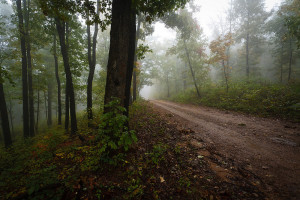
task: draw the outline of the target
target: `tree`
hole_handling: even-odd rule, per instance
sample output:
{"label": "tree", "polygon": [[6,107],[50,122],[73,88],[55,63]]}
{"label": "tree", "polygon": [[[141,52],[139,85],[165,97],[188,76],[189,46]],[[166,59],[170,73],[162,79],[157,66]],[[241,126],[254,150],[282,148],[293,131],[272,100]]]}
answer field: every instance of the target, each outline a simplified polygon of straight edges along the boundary
{"label": "tree", "polygon": [[197,23],[195,19],[193,19],[192,13],[185,10],[181,10],[179,14],[173,13],[163,19],[167,25],[173,28],[177,28],[177,41],[178,41],[176,45],[170,49],[170,53],[179,55],[182,59],[189,67],[197,94],[198,97],[200,97],[200,94],[193,65],[195,65],[203,67],[203,62],[205,57],[204,48],[205,43],[202,37],[202,30]]}
{"label": "tree", "polygon": [[[93,119],[92,105],[93,101],[92,94],[92,88],[94,75],[96,63],[96,46],[98,30],[98,23],[96,20],[94,28],[93,40],[91,41],[90,23],[91,24],[89,17],[90,19],[90,13],[89,15],[90,9],[90,1],[86,0],[87,12],[87,27],[88,47],[88,54],[89,72],[87,84],[87,107],[88,119]],[[99,16],[99,12],[100,8],[99,9],[100,3],[100,1],[98,0],[97,1],[96,16]]]}
{"label": "tree", "polygon": [[299,49],[300,47],[300,17],[299,19],[300,11],[300,2],[297,0],[286,0],[286,1],[282,6],[281,10],[287,14],[284,17],[286,24],[285,24],[288,28],[289,33],[294,36],[297,40],[297,44]]}
{"label": "tree", "polygon": [[56,45],[57,41],[56,40],[56,33],[53,33],[53,54],[55,66],[55,74],[57,85],[57,99],[58,119],[58,123],[60,126],[62,122],[61,121],[62,112],[61,103],[61,83],[59,75],[58,62],[58,60],[56,48],[57,48]]}
{"label": "tree", "polygon": [[1,121],[4,139],[5,147],[7,148],[12,145],[11,133],[10,128],[9,118],[8,115],[6,102],[3,83],[4,83],[4,79],[7,78],[12,82],[8,72],[4,68],[3,64],[6,59],[11,59],[11,52],[10,48],[7,47],[7,40],[6,36],[7,34],[7,30],[5,29],[4,28],[6,24],[6,20],[7,20],[6,16],[0,15],[0,103],[0,107]]}
{"label": "tree", "polygon": [[[147,2],[140,0],[135,1],[127,0],[113,0],[112,5],[112,20],[111,29],[110,48],[107,69],[107,77],[105,93],[105,104],[111,102],[113,97],[120,99],[120,105],[126,108],[126,115],[128,115],[131,83],[133,69],[135,48],[136,24],[136,12],[138,11],[145,14],[147,21],[152,21],[154,16],[162,16],[166,12],[180,7],[186,4],[186,0],[169,1],[155,0],[147,1]],[[103,112],[109,112],[108,107]]]}
{"label": "tree", "polygon": [[226,91],[228,92],[229,86],[229,72],[228,59],[229,59],[227,51],[231,44],[233,43],[232,38],[230,32],[223,37],[220,37],[220,36],[215,40],[214,40],[210,43],[209,47],[212,53],[212,57],[210,59],[210,63],[219,63],[222,65],[224,78],[225,80],[226,87]]}
{"label": "tree", "polygon": [[[136,36],[135,47],[136,51],[134,59],[133,74],[133,81],[132,85],[133,93],[133,101],[135,101],[138,95],[137,91],[138,89],[137,83],[137,79],[138,69],[137,70],[138,59],[143,59],[145,53],[151,51],[148,46],[145,46],[142,44],[138,46],[139,40],[145,40],[145,37],[148,35],[152,34],[154,30],[151,24],[147,23],[146,20],[145,16],[140,13],[139,12],[137,19],[137,25]],[[142,27],[143,25],[143,29]]]}
{"label": "tree", "polygon": [[245,47],[246,75],[248,79],[250,75],[250,65],[254,65],[258,63],[257,59],[261,53],[261,46],[263,42],[263,27],[264,23],[269,16],[269,14],[264,9],[264,0],[234,0],[234,5],[235,17],[238,19],[239,25],[236,36],[237,41],[241,41],[244,43]]}
{"label": "tree", "polygon": [[9,121],[7,110],[6,102],[5,98],[3,84],[2,70],[0,67],[0,102],[1,102],[0,106],[1,120],[3,133],[4,137],[5,147],[9,147],[12,143],[11,134],[10,132]]}
{"label": "tree", "polygon": [[29,28],[30,18],[30,0],[26,1],[27,0],[23,0],[23,8],[25,15],[25,33],[26,51],[27,59],[28,79],[29,105],[29,128],[30,136],[33,137],[34,135],[34,105],[33,94],[32,75],[32,64],[31,49],[30,32]]}
{"label": "tree", "polygon": [[286,8],[287,4],[283,3],[280,8],[271,18],[266,25],[267,32],[271,35],[270,40],[270,44],[272,48],[272,55],[274,56],[275,60],[276,67],[278,67],[280,84],[284,82],[284,75],[287,70],[287,81],[291,81],[292,69],[292,65],[296,59],[293,57],[297,55],[296,43],[297,43],[296,39],[292,33],[287,29],[287,25],[286,18],[292,13]]}
{"label": "tree", "polygon": [[76,113],[75,106],[76,108],[75,99],[75,95],[74,91],[72,75],[69,62],[68,45],[68,36],[69,32],[67,23],[62,21],[60,18],[56,17],[55,20],[57,31],[59,36],[61,51],[64,63],[64,66],[66,78],[66,118],[65,123],[68,124],[68,120],[69,110],[70,107],[71,125],[71,134],[75,134],[77,130],[77,124]]}
{"label": "tree", "polygon": [[21,4],[21,0],[16,0],[17,5],[17,9],[18,19],[19,27],[18,25],[19,30],[21,46],[22,60],[22,91],[23,111],[23,129],[24,137],[26,138],[30,136],[29,121],[29,117],[28,98],[28,89],[27,60],[26,48],[25,37],[25,33],[23,21],[23,14]]}

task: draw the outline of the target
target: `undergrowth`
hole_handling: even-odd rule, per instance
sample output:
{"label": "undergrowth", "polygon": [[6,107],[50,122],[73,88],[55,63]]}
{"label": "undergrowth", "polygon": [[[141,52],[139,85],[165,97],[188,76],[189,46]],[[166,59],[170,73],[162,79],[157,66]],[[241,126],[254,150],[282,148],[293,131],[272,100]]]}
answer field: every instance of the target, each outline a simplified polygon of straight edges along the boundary
{"label": "undergrowth", "polygon": [[245,113],[254,114],[261,116],[270,116],[293,120],[296,121],[300,121],[300,85],[298,84],[283,85],[277,84],[264,84],[244,81],[246,82],[235,82],[231,83],[228,93],[222,85],[210,85],[200,90],[201,98],[197,97],[194,89],[188,89],[187,91],[178,93],[169,98],[169,100],[184,103],[190,103],[197,104],[229,110],[245,112]]}
{"label": "undergrowth", "polygon": [[[74,195],[75,191],[82,189],[82,177],[105,169],[104,165],[116,165],[122,162],[130,146],[137,141],[137,139],[133,130],[129,131],[126,125],[128,121],[127,117],[123,115],[124,108],[118,106],[119,102],[117,99],[107,105],[111,111],[101,116],[98,123],[95,118],[94,124],[99,123],[99,129],[91,128],[87,127],[88,121],[84,114],[80,121],[78,134],[85,138],[86,142],[82,142],[77,136],[71,136],[65,133],[65,130],[61,126],[54,127],[43,132],[32,138],[27,139],[19,138],[10,149],[0,149],[0,199],[66,199],[73,199],[75,196],[65,196],[70,193]],[[89,182],[93,188],[95,183]]]}

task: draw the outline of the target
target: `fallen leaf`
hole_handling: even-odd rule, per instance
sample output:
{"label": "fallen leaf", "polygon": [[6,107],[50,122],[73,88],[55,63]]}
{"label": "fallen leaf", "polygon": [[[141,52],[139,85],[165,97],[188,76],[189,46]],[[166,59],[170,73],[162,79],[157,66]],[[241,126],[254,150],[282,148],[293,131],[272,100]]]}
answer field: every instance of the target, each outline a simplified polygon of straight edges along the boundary
{"label": "fallen leaf", "polygon": [[164,179],[161,175],[160,177],[160,182],[162,183],[166,181]]}

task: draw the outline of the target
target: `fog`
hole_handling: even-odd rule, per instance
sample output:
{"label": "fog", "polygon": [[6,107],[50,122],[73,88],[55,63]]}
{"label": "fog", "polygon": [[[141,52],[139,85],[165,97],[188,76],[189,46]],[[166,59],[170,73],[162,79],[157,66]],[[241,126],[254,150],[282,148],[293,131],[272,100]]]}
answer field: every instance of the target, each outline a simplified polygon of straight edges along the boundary
{"label": "fog", "polygon": [[[279,10],[283,0],[275,0],[257,1],[262,3],[262,7],[254,7],[253,16],[254,23],[250,23],[252,30],[258,30],[249,33],[248,61],[246,65],[246,51],[245,47],[246,43],[245,33],[239,33],[245,30],[242,16],[235,8],[235,1],[227,0],[216,0],[212,1],[200,0],[195,0],[185,8],[190,14],[202,31],[197,35],[203,39],[200,43],[198,40],[198,48],[203,48],[207,56],[201,60],[196,61],[197,58],[193,61],[195,77],[198,85],[203,85],[209,82],[219,83],[225,80],[222,68],[219,63],[208,63],[208,60],[213,56],[209,47],[212,41],[220,37],[224,37],[227,33],[232,32],[232,44],[228,47],[228,77],[230,77],[230,81],[243,79],[247,76],[256,80],[276,83],[280,82],[299,81],[300,66],[299,51],[295,45],[288,47],[288,40],[285,45],[286,61],[281,61],[281,70],[279,59],[279,44],[276,38],[276,27],[271,27],[271,23],[279,15],[277,11]],[[173,27],[165,23],[166,20],[162,19],[154,24],[154,30],[153,34],[147,36],[145,41],[139,41],[148,45],[154,51],[145,55],[151,57],[150,54],[157,59],[156,54],[164,54],[164,60],[171,59],[167,49],[178,47],[179,41],[182,36],[178,27]],[[166,87],[174,94],[178,92],[174,83],[180,81],[180,77],[175,73],[180,73],[180,70],[176,72],[170,72],[176,70],[170,68],[167,76],[163,77],[156,74],[151,77],[152,84],[145,86],[141,90],[140,95],[146,99],[167,96],[162,94],[158,95],[157,88],[162,88]],[[189,70],[185,71],[188,80],[185,80],[188,87],[193,87],[192,78]],[[178,52],[173,55],[184,64],[188,62],[185,57]],[[161,62],[156,62],[157,66],[152,66],[150,68],[163,68]],[[172,79],[172,83],[166,86],[165,78]],[[293,52],[292,60],[289,65],[289,51]],[[150,73],[151,69],[146,65],[141,67]],[[161,46],[165,47],[164,53],[160,48],[157,52],[157,46]],[[245,73],[247,64],[249,68],[249,74]],[[160,72],[154,72],[160,74],[164,73],[159,69],[154,69]],[[181,16],[182,11],[178,11],[177,14]],[[292,71],[293,76],[288,75],[292,69]],[[260,19],[259,15],[266,16]],[[200,77],[206,80],[201,82]],[[179,68],[186,68],[186,66],[180,66]],[[292,43],[296,43],[291,37]],[[208,77],[203,76],[206,72]],[[187,51],[194,51],[192,48]],[[288,29],[284,26],[283,29]],[[288,69],[291,64],[291,69]],[[287,81],[286,76],[289,76]]]}

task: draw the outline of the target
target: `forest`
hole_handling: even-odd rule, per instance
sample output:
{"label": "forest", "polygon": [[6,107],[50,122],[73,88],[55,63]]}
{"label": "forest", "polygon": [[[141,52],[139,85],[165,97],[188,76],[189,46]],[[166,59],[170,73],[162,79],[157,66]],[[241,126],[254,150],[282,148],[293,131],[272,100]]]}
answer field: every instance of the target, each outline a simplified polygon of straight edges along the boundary
{"label": "forest", "polygon": [[0,199],[221,199],[298,199],[300,187],[300,148],[300,0],[234,0],[213,0],[209,3],[198,0],[0,0]]}

